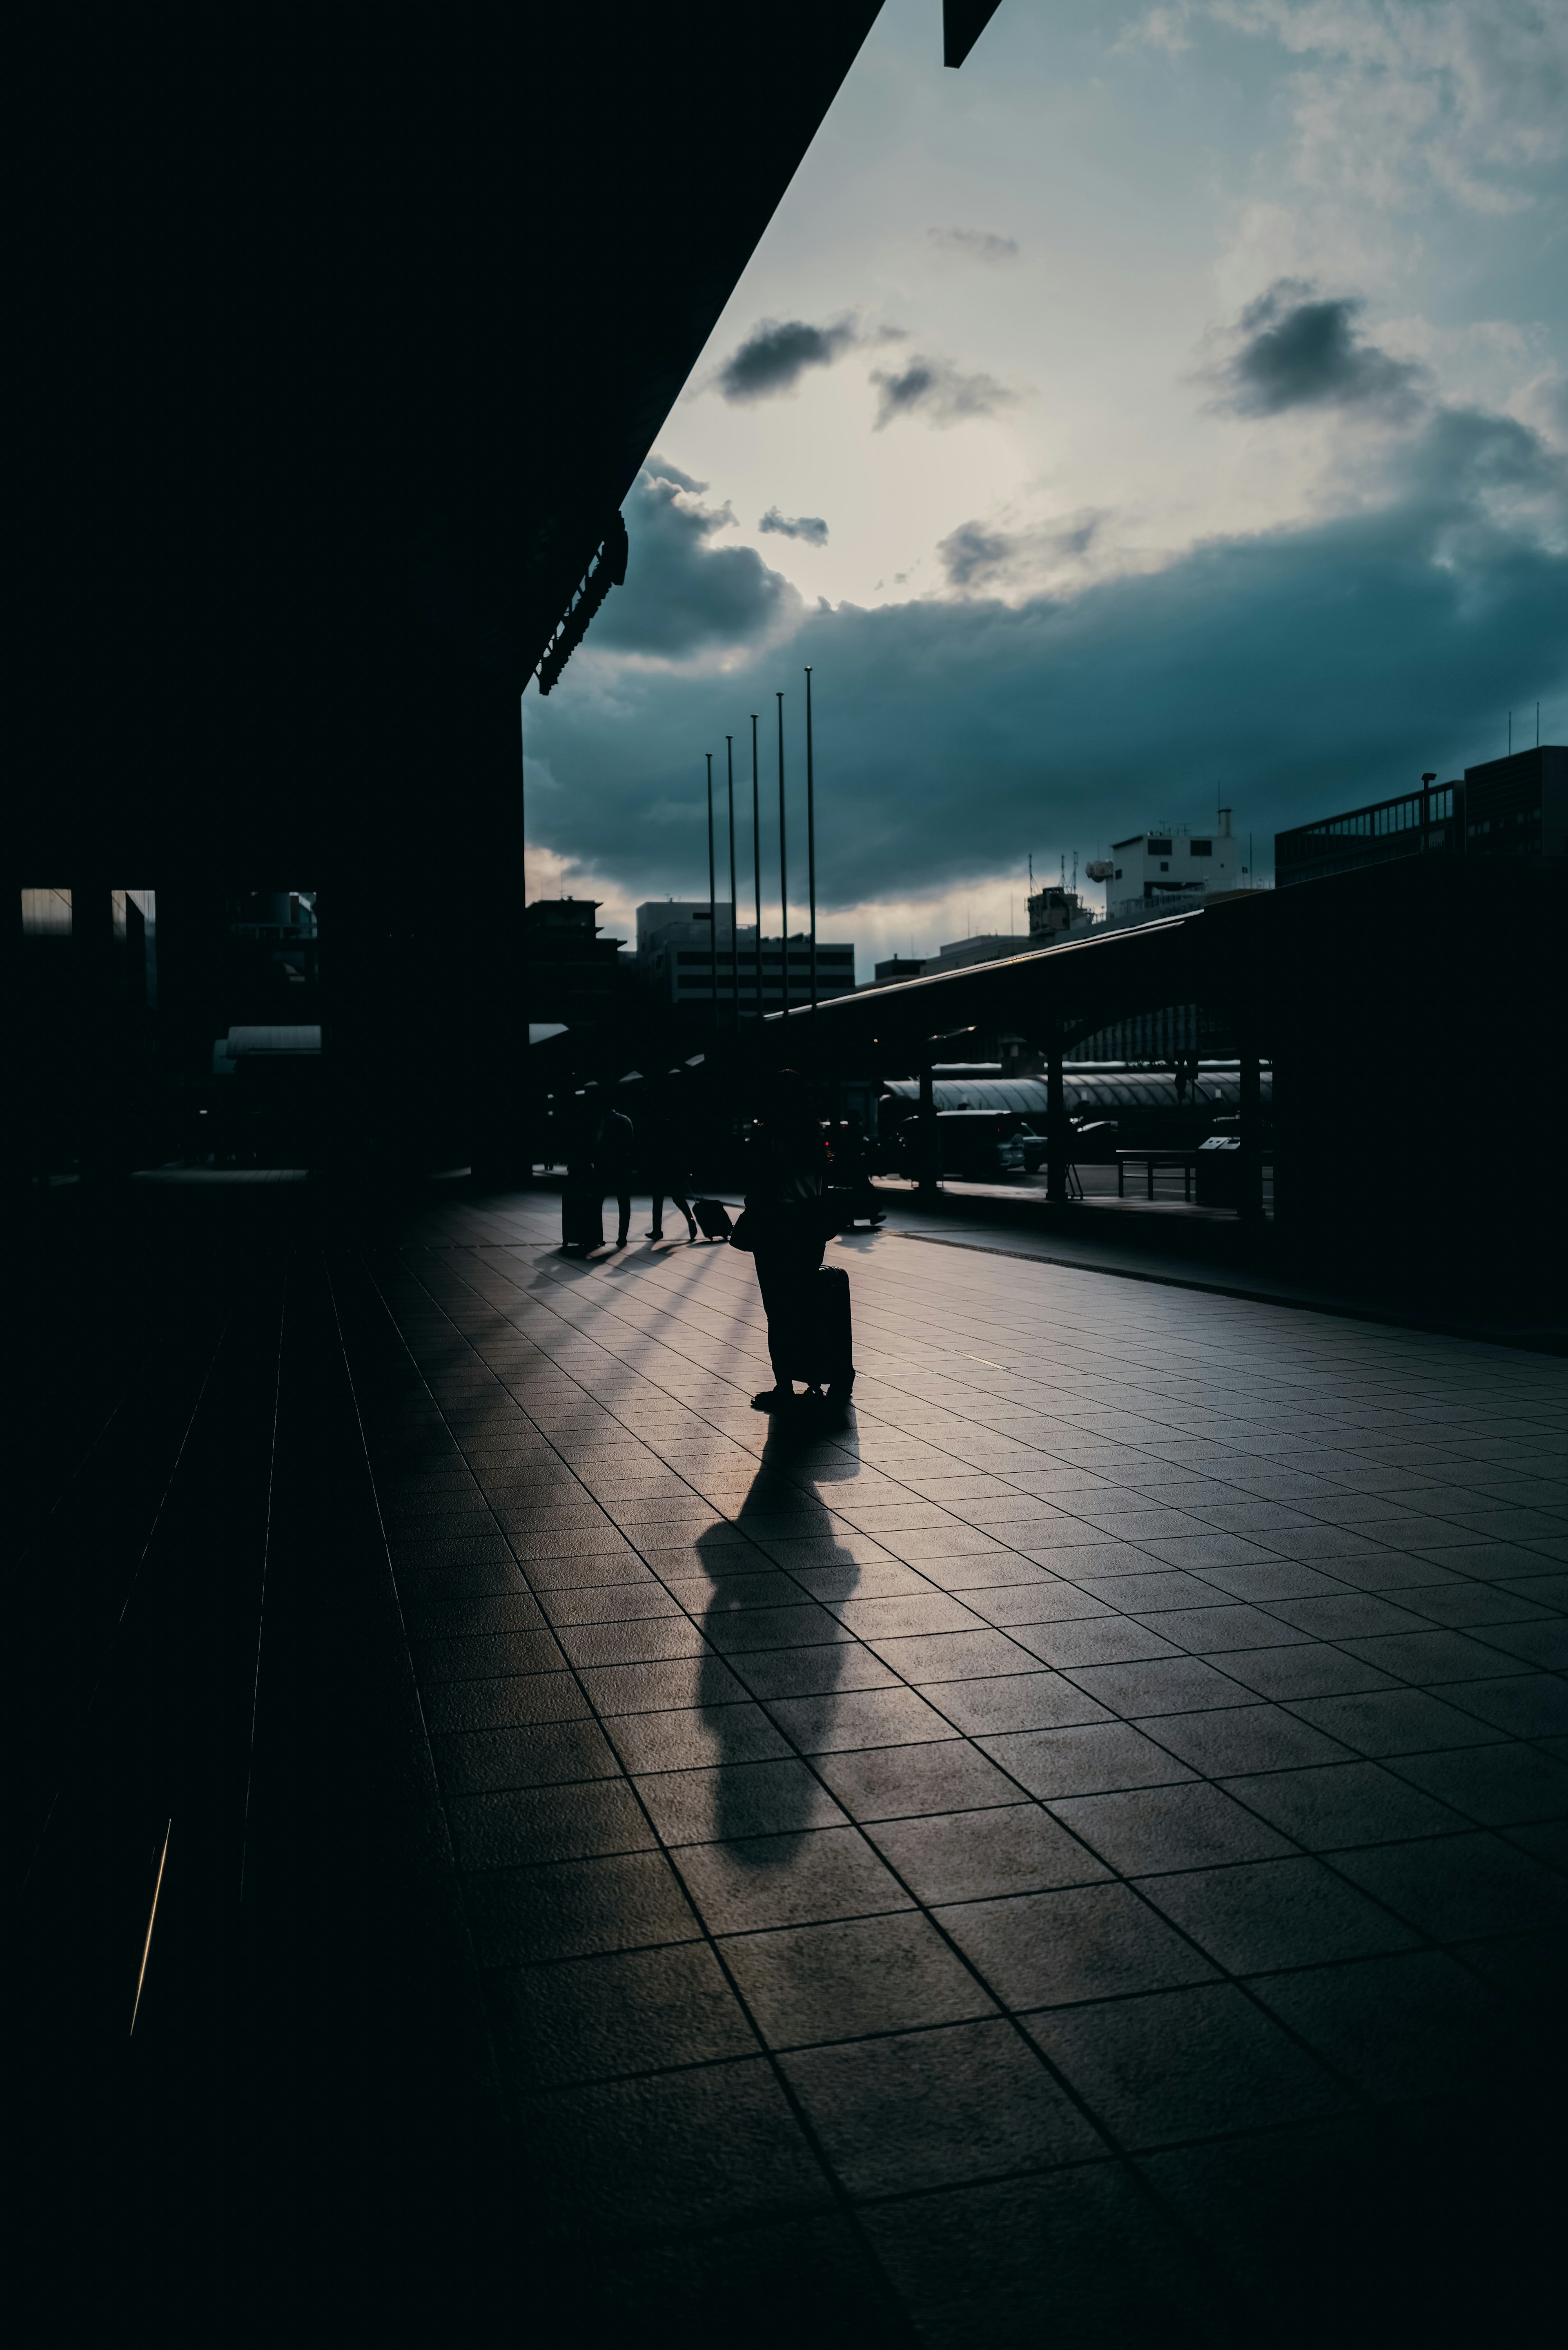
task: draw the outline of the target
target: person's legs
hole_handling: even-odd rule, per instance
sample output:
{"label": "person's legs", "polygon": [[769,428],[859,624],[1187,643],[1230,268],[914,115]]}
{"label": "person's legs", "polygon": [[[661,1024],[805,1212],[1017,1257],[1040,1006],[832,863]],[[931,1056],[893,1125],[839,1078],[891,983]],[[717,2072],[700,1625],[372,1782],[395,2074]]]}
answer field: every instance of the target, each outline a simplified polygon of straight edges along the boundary
{"label": "person's legs", "polygon": [[794,1395],[790,1367],[791,1335],[789,1319],[792,1307],[799,1302],[801,1283],[821,1266],[826,1243],[818,1242],[812,1244],[754,1252],[754,1261],[762,1297],[768,1318],[768,1342],[775,1385],[772,1393],[753,1399],[755,1408],[767,1409],[789,1403]]}
{"label": "person's legs", "polygon": [[631,1211],[631,1202],[629,1189],[618,1190],[618,1227],[616,1246],[619,1248],[627,1246]]}
{"label": "person's legs", "polygon": [[671,1204],[686,1222],[690,1239],[695,1240],[697,1233],[696,1223],[687,1199],[676,1190],[654,1194],[651,1229],[646,1237],[656,1241],[662,1238],[662,1206],[667,1196]]}

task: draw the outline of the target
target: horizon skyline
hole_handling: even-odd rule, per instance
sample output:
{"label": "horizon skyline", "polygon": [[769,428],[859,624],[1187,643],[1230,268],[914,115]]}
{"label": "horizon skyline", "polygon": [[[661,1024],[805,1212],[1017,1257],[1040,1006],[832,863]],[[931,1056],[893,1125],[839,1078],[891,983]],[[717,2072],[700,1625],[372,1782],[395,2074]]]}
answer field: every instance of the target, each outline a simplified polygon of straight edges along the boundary
{"label": "horizon skyline", "polygon": [[888,1],[625,503],[631,559],[548,702],[524,699],[531,860],[618,905],[696,879],[702,753],[809,660],[817,690],[821,903],[870,936],[961,931],[965,900],[1002,904],[1026,869],[1164,819],[1201,822],[1219,795],[1262,844],[1278,829],[1503,754],[1509,716],[1541,703],[1542,741],[1568,733],[1568,650],[1552,616],[1568,599],[1568,345],[1555,254],[1568,199],[1568,25],[1522,0],[1425,10],[1409,0],[1182,0],[1175,6],[999,11],[958,77],[936,65],[919,0]]}

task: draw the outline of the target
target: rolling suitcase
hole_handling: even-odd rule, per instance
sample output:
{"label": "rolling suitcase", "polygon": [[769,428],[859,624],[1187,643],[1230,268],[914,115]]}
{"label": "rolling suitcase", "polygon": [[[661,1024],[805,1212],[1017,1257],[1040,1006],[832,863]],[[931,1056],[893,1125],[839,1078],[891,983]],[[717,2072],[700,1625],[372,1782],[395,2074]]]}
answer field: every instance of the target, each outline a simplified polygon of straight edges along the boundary
{"label": "rolling suitcase", "polygon": [[715,1200],[697,1198],[691,1201],[691,1211],[705,1238],[712,1240],[727,1241],[733,1228],[732,1219],[724,1204]]}
{"label": "rolling suitcase", "polygon": [[604,1241],[602,1195],[584,1186],[568,1184],[562,1192],[562,1249],[580,1247],[585,1254],[601,1246]]}
{"label": "rolling suitcase", "polygon": [[803,1279],[787,1327],[788,1375],[827,1391],[830,1400],[844,1401],[854,1383],[850,1290],[847,1273],[836,1266],[820,1268]]}

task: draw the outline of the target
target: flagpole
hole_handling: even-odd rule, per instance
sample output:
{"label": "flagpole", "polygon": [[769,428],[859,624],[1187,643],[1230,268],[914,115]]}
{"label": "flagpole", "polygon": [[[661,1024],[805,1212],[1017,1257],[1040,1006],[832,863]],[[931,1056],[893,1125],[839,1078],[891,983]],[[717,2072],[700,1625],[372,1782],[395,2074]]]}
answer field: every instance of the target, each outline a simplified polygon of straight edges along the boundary
{"label": "flagpole", "polygon": [[711,981],[715,1029],[719,1024],[719,1004],[717,978],[715,855],[711,768],[713,756],[711,753],[705,754],[707,765],[707,798],[708,858],[710,869],[710,922]]}
{"label": "flagpole", "polygon": [[818,998],[815,871],[815,826],[811,666],[805,667],[805,719],[810,952],[810,997],[813,1014],[816,1012]]}
{"label": "flagpole", "polygon": [[790,973],[787,921],[787,869],[783,691],[777,692],[779,817],[780,821],[782,993],[782,1006],[786,1016],[790,1008]]}
{"label": "flagpole", "polygon": [[727,755],[728,818],[732,920],[732,978],[734,1024],[738,1035],[741,1022],[738,952],[738,899],[736,873],[732,736],[726,735]]}
{"label": "flagpole", "polygon": [[758,753],[758,716],[754,712],[751,716],[753,758],[754,894],[756,986],[756,1015],[760,1023],[763,1015],[763,915],[762,910],[762,868],[760,834],[760,795]]}

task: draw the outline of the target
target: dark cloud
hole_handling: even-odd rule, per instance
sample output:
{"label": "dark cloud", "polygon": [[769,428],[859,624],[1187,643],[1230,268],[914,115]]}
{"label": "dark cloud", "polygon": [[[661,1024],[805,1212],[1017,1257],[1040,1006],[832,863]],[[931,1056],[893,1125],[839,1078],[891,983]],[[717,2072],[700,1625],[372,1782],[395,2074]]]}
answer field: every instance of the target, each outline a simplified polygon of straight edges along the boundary
{"label": "dark cloud", "polygon": [[649,459],[624,508],[631,546],[626,585],[612,591],[591,627],[592,647],[673,659],[766,639],[802,608],[797,591],[749,546],[714,546],[713,535],[734,525],[730,508],[711,509],[699,503],[707,486],[656,456]]}
{"label": "dark cloud", "polygon": [[860,338],[854,320],[842,320],[821,327],[799,320],[785,321],[763,320],[721,367],[716,383],[724,400],[733,404],[752,404],[792,390],[808,369],[830,365]]}
{"label": "dark cloud", "polygon": [[1055,523],[1012,531],[971,521],[961,525],[939,545],[936,551],[950,586],[965,593],[1006,588],[1085,557],[1108,516],[1106,510],[1085,510]]}
{"label": "dark cloud", "polygon": [[1318,298],[1315,287],[1302,280],[1280,279],[1242,312],[1236,332],[1241,338],[1238,348],[1218,371],[1225,390],[1219,405],[1242,415],[1272,415],[1300,407],[1334,407],[1375,411],[1388,418],[1408,418],[1419,408],[1424,369],[1394,359],[1362,338],[1355,323],[1365,304],[1357,297]]}
{"label": "dark cloud", "polygon": [[[787,634],[765,648],[732,622],[724,671],[638,671],[609,658],[602,630],[621,593],[629,596],[647,534],[632,513],[632,569],[549,702],[526,704],[530,744],[564,788],[539,803],[546,846],[581,860],[638,898],[705,885],[705,837],[696,817],[654,820],[660,805],[690,801],[694,752],[744,727],[784,688],[798,790],[802,663],[814,662],[819,889],[829,905],[948,888],[971,878],[1014,870],[1030,847],[1088,848],[1161,817],[1201,816],[1213,807],[1217,783],[1267,866],[1275,827],[1354,806],[1411,784],[1427,768],[1446,777],[1500,750],[1500,712],[1541,694],[1547,739],[1568,731],[1568,462],[1511,419],[1442,410],[1366,473],[1365,502],[1353,514],[1197,546],[1161,572],[1105,579],[1074,594],[1036,595],[1012,607],[972,593],[863,609],[766,606]],[[726,559],[717,551],[691,556],[698,571]]]}
{"label": "dark cloud", "polygon": [[983,373],[965,373],[949,360],[915,356],[901,369],[892,370],[872,369],[871,380],[879,392],[874,429],[880,431],[897,417],[917,413],[940,428],[974,418],[990,416],[1016,400],[1017,395],[994,379]]}
{"label": "dark cloud", "polygon": [[956,227],[931,227],[928,232],[929,240],[940,249],[992,265],[1017,259],[1020,248],[1016,239],[988,231]]}
{"label": "dark cloud", "polygon": [[779,535],[815,546],[825,546],[828,539],[828,525],[824,518],[807,516],[785,517],[775,505],[772,507],[760,518],[758,528],[762,533]]}

